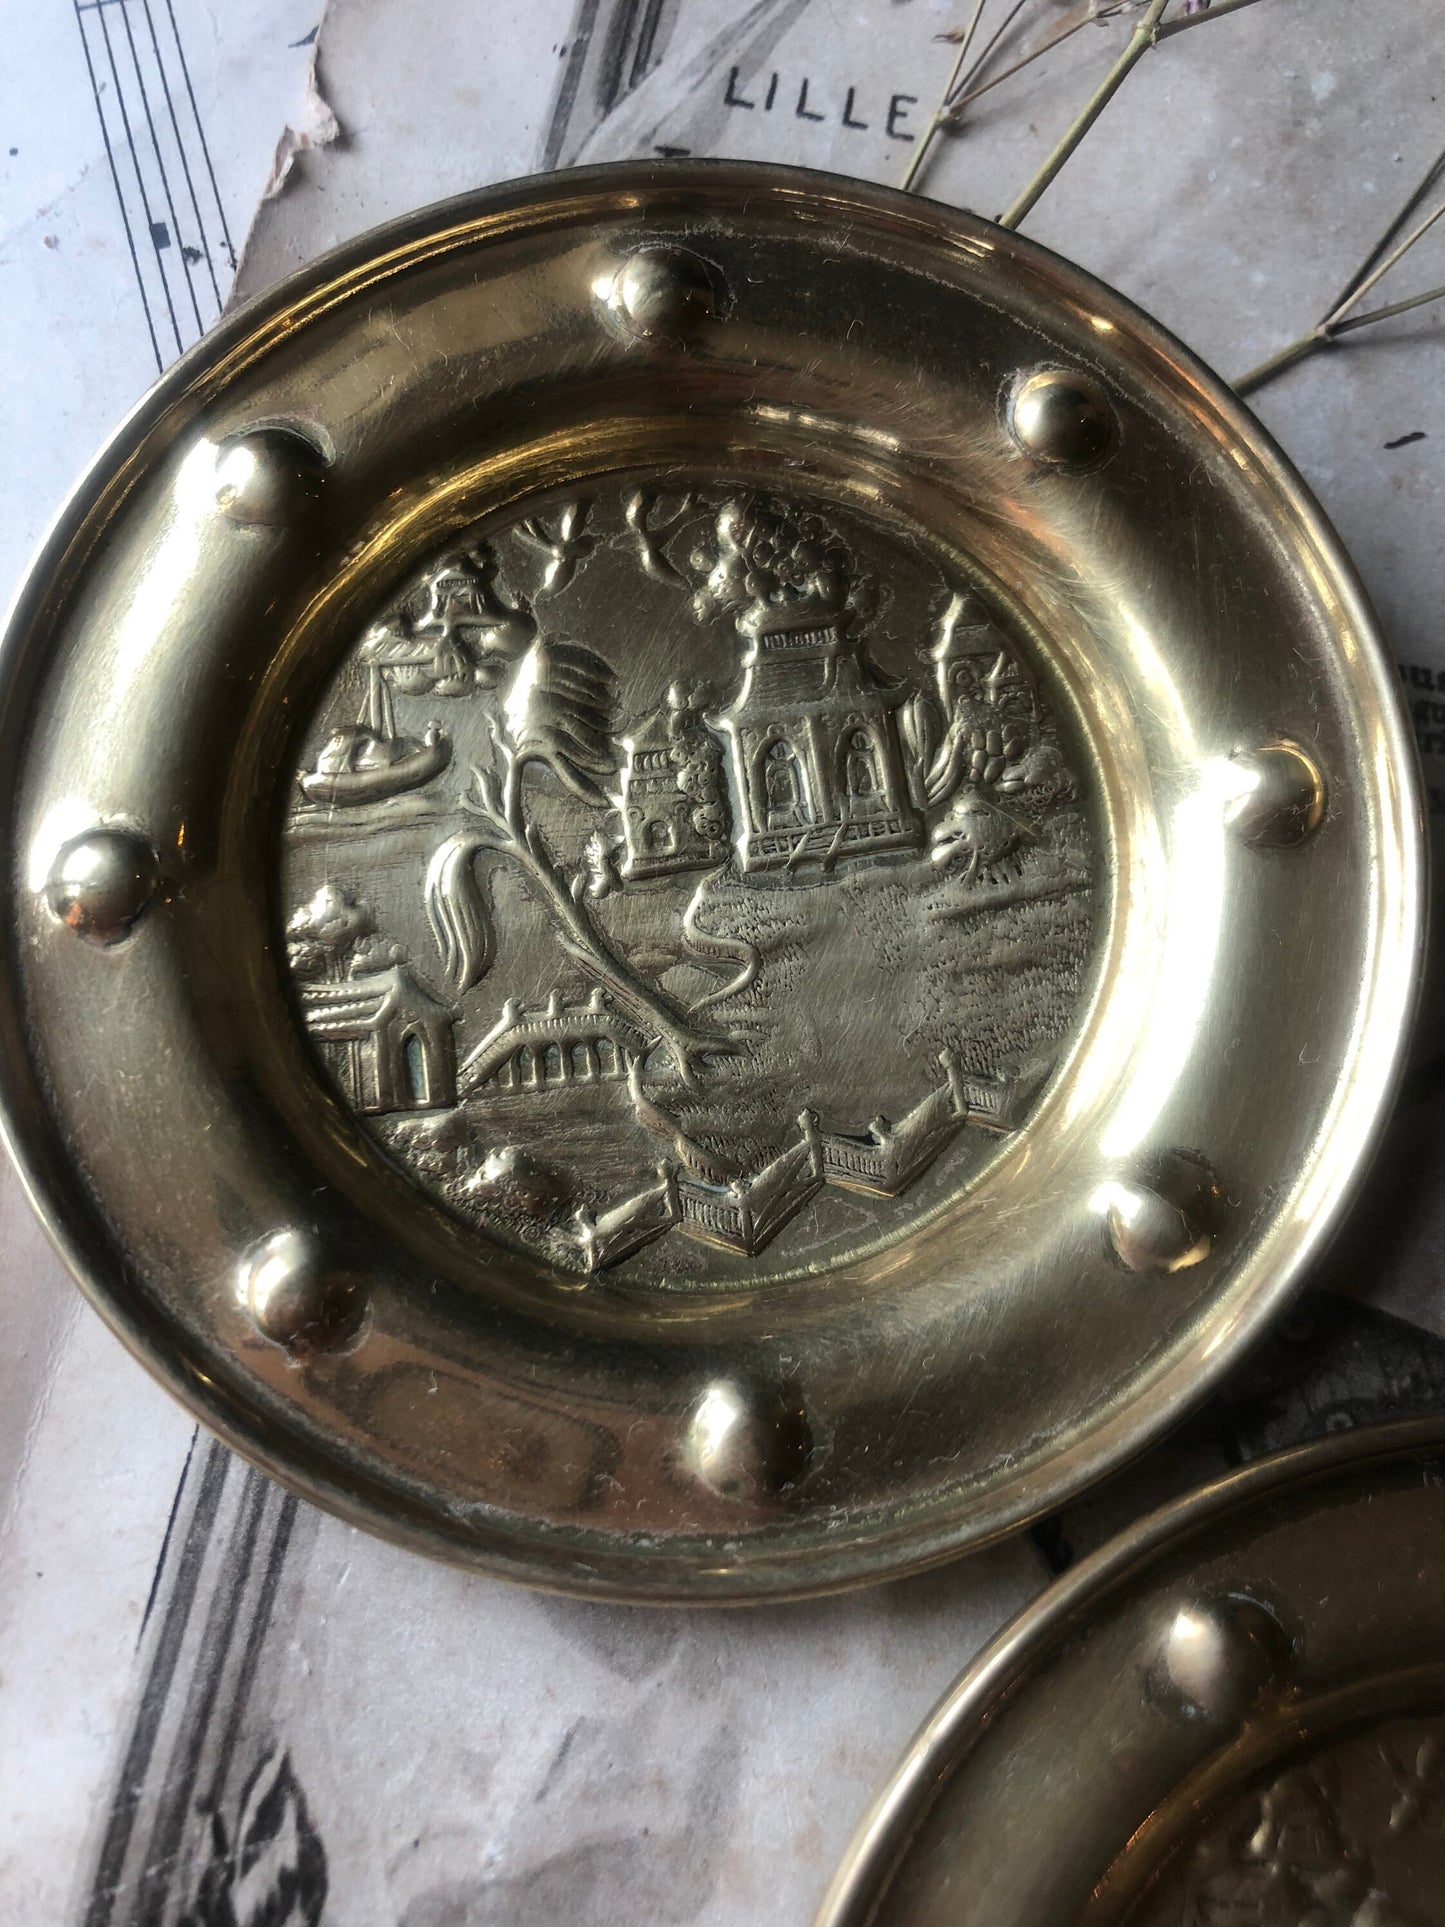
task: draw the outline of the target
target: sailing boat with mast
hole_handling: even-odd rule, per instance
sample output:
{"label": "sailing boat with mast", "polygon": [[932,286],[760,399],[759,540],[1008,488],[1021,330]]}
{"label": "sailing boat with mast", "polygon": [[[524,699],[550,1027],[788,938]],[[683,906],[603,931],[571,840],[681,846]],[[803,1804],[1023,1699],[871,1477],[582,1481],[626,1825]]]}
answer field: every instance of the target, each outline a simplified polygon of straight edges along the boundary
{"label": "sailing boat with mast", "polygon": [[528,602],[508,602],[498,590],[496,560],[480,548],[446,564],[427,582],[423,606],[401,609],[391,621],[376,625],[365,638],[356,658],[367,680],[358,724],[334,732],[318,755],[315,768],[300,773],[300,786],[308,801],[325,807],[369,804],[424,786],[449,766],[451,743],[435,723],[419,738],[397,732],[393,694],[415,697],[430,694],[454,700],[493,686],[536,636],[537,626]]}
{"label": "sailing boat with mast", "polygon": [[424,786],[445,770],[451,759],[451,743],[436,724],[429,725],[421,738],[398,733],[388,670],[395,666],[394,645],[412,640],[387,634],[373,636],[363,656],[366,680],[364,699],[358,723],[334,733],[320,751],[315,768],[300,773],[300,786],[308,801],[322,806],[347,806],[374,803]]}

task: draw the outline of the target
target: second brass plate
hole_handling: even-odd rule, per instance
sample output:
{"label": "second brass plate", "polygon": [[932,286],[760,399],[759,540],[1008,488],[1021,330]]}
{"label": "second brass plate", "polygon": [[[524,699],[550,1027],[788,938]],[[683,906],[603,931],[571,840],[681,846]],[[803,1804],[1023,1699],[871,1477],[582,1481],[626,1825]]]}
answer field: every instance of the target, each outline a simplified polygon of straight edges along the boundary
{"label": "second brass plate", "polygon": [[1054,1584],[985,1650],[934,1710],[856,1836],[815,1927],[1218,1927],[1435,1927],[1445,1912],[1445,1426],[1432,1418],[1329,1439],[1264,1460],[1178,1501],[1138,1523]]}

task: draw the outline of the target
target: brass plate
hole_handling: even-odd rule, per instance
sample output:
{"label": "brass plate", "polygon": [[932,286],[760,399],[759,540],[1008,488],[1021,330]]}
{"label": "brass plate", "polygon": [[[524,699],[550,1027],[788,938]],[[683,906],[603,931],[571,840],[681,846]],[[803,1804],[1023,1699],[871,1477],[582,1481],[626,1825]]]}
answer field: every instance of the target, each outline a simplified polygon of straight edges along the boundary
{"label": "brass plate", "polygon": [[994,1927],[1430,1927],[1445,1914],[1445,1422],[1434,1419],[1372,1429],[1271,1457],[1158,1511],[1072,1570],[1001,1633],[937,1706],[857,1835],[818,1916],[817,1927],[928,1927],[985,1922]]}
{"label": "brass plate", "polygon": [[537,1582],[620,1597],[724,1599],[841,1586],[946,1556],[1058,1503],[1156,1434],[1229,1366],[1337,1221],[1391,1088],[1415,989],[1421,840],[1411,754],[1370,616],[1320,512],[1244,408],[1140,313],[1054,256],[985,222],[858,184],[779,170],[691,164],[579,172],[428,210],[321,261],[221,326],[138,409],[67,507],[14,611],[3,662],[4,819],[14,903],[2,1059],[7,1130],[37,1203],[104,1315],[206,1422],[304,1494],[412,1545]]}

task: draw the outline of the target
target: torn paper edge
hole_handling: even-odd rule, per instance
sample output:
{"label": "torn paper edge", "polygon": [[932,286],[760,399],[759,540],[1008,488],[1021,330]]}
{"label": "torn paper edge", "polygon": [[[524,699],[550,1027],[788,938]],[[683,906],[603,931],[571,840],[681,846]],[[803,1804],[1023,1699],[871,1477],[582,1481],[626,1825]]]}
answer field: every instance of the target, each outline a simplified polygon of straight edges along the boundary
{"label": "torn paper edge", "polygon": [[277,199],[291,176],[297,158],[301,153],[334,144],[342,135],[340,121],[321,92],[318,79],[318,62],[321,45],[321,33],[318,27],[314,49],[307,73],[299,126],[285,125],[277,145],[270,173],[260,197],[261,204]]}

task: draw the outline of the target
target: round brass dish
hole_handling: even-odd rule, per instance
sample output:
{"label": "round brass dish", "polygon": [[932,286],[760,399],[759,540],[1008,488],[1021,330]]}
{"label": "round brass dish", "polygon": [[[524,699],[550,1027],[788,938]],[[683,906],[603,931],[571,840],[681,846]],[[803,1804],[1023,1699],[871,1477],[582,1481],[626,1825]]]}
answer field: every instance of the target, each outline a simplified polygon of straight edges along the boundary
{"label": "round brass dish", "polygon": [[937,1706],[860,1830],[818,1916],[817,1927],[924,1927],[987,1922],[989,1927],[1211,1927],[1425,1927],[1439,1919],[1445,1865],[1445,1423],[1434,1418],[1336,1437],[1261,1461],[1153,1514],[1072,1570],[1005,1629]]}
{"label": "round brass dish", "polygon": [[422,1549],[541,1583],[620,1597],[728,1599],[846,1585],[946,1556],[1054,1505],[1158,1433],[1226,1368],[1288,1292],[1337,1219],[1390,1092],[1413,996],[1420,928],[1420,831],[1410,752],[1368,610],[1320,512],[1244,408],[1137,310],[1049,253],[978,220],[854,183],[767,169],[687,164],[580,172],[428,210],[324,259],[225,323],[143,402],[67,507],[14,611],[3,657],[3,823],[13,895],[1,1064],[7,1132],[37,1204],[103,1314],[208,1424],[313,1500]]}

